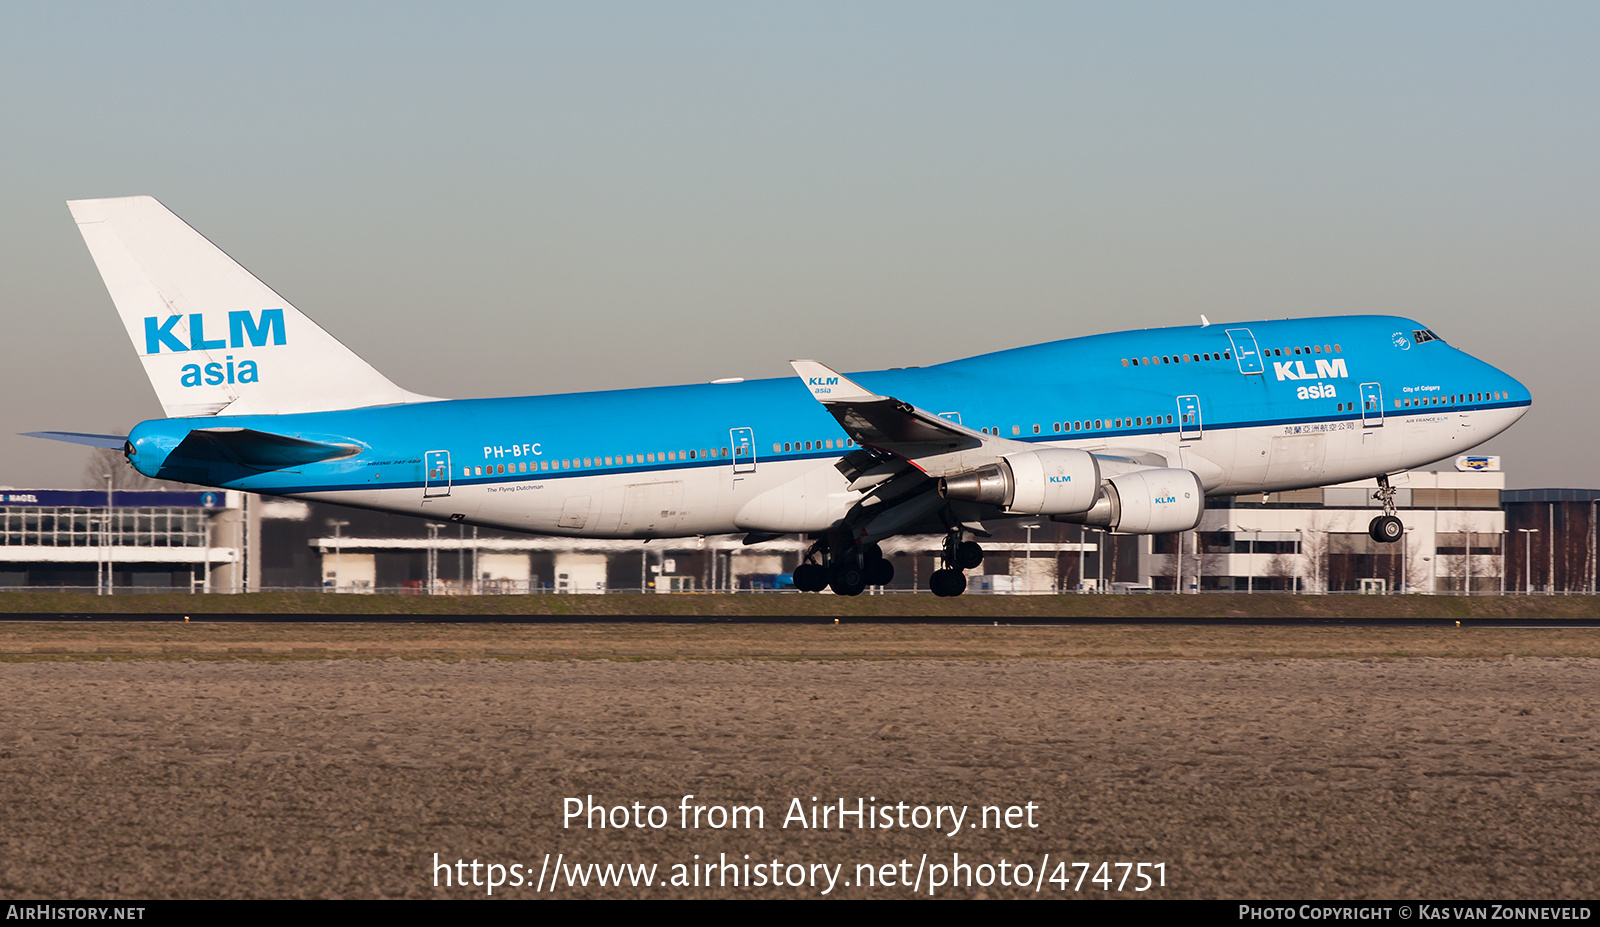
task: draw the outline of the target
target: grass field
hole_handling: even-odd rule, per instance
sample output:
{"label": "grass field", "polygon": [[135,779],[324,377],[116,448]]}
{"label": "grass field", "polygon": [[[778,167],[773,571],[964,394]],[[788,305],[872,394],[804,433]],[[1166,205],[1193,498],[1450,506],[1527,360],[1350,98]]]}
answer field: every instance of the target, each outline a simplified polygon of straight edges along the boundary
{"label": "grass field", "polygon": [[263,593],[232,595],[149,594],[100,596],[65,593],[6,592],[0,595],[0,614],[93,615],[180,615],[188,613],[290,615],[596,616],[680,616],[685,618],[808,617],[846,621],[852,617],[902,617],[942,619],[1016,620],[1058,618],[1394,618],[1483,619],[1506,618],[1600,618],[1600,596],[1323,596],[1279,594],[962,596],[955,598],[902,594],[852,597],[799,594],[645,594],[494,596],[338,595],[311,593]]}

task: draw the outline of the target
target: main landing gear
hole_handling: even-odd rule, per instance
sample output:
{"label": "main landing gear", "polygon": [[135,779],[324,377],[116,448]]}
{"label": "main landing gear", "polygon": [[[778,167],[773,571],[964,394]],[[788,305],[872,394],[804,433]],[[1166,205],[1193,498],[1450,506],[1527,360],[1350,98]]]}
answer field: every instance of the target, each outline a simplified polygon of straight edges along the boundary
{"label": "main landing gear", "polygon": [[1393,543],[1402,537],[1405,529],[1402,520],[1394,513],[1398,510],[1394,501],[1395,489],[1391,486],[1387,475],[1380,475],[1377,479],[1379,487],[1372,497],[1383,505],[1384,514],[1376,517],[1369,523],[1369,536],[1375,541],[1381,543]]}
{"label": "main landing gear", "polygon": [[[836,595],[852,596],[861,594],[868,586],[883,586],[891,583],[896,572],[893,563],[884,556],[879,544],[830,543],[826,538],[817,541],[807,553],[805,561],[792,572],[794,585],[800,591],[817,592],[830,588]],[[966,579],[964,571],[980,567],[984,557],[983,549],[975,541],[962,541],[962,529],[956,527],[947,534],[941,559],[942,567],[931,575],[928,582],[931,592],[940,597],[958,596],[966,592]]]}
{"label": "main landing gear", "polygon": [[972,541],[963,541],[961,528],[956,528],[947,533],[942,556],[943,568],[935,571],[929,578],[929,588],[936,596],[945,597],[959,596],[965,592],[967,584],[964,570],[977,568],[981,565],[984,555],[981,546]]}
{"label": "main landing gear", "polygon": [[808,592],[817,592],[829,587],[837,595],[853,596],[861,594],[868,585],[886,585],[894,580],[894,566],[883,554],[878,544],[854,545],[843,551],[828,550],[827,566],[812,562],[809,558],[823,551],[824,543],[820,541],[808,554],[808,559],[793,571],[793,580],[797,589]]}

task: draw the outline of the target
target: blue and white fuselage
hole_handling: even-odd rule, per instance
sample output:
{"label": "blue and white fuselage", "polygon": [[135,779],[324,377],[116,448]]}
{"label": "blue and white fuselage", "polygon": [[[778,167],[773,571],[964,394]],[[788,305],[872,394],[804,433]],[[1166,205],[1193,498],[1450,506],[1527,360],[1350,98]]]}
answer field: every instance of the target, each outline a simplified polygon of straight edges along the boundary
{"label": "blue and white fuselage", "polygon": [[[1009,350],[928,367],[855,374],[852,379],[871,390],[1020,442],[1098,452],[1154,454],[1199,474],[1208,495],[1302,488],[1377,476],[1453,456],[1506,429],[1525,412],[1532,398],[1516,379],[1438,339],[1417,346],[1409,340],[1424,325],[1397,317],[1346,317],[1167,329],[1091,336]],[[203,427],[253,429],[360,449],[349,457],[259,473],[218,465],[203,484],[321,500],[552,535],[639,538],[770,530],[780,532],[826,530],[860,495],[829,486],[838,497],[820,517],[799,524],[739,517],[750,501],[816,471],[830,471],[854,443],[797,378],[546,396],[428,402],[296,415],[210,417]],[[132,431],[130,462],[145,475],[162,477],[168,454],[198,423],[190,418],[145,422]],[[669,515],[623,519],[629,485],[673,483]],[[1259,374],[1242,374],[1228,332],[1249,331],[1261,350],[1274,352]],[[1182,430],[1180,396],[1200,413],[1198,427]],[[1363,411],[1363,384],[1377,396],[1380,409]]]}

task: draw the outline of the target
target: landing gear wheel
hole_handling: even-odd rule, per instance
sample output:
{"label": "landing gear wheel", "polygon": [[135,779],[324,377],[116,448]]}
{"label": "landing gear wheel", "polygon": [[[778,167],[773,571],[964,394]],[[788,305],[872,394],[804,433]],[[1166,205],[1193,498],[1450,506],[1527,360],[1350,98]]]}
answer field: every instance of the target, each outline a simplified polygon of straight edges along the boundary
{"label": "landing gear wheel", "polygon": [[952,597],[962,595],[966,590],[966,577],[961,571],[953,569],[941,569],[936,571],[930,576],[929,585],[931,590],[936,596],[945,597]]}
{"label": "landing gear wheel", "polygon": [[976,569],[981,566],[984,555],[982,547],[974,541],[964,541],[958,545],[956,558],[958,567],[964,570]]}
{"label": "landing gear wheel", "polygon": [[893,564],[889,560],[881,558],[874,560],[869,560],[866,567],[868,585],[877,586],[884,586],[892,582],[895,572]]}
{"label": "landing gear wheel", "polygon": [[794,569],[792,576],[794,584],[797,589],[804,592],[819,592],[828,585],[828,573],[822,566],[811,563],[804,563]]}
{"label": "landing gear wheel", "polygon": [[853,596],[861,594],[867,584],[867,573],[865,569],[852,563],[847,562],[836,565],[829,584],[835,594],[845,596]]}
{"label": "landing gear wheel", "polygon": [[1374,518],[1369,526],[1369,535],[1375,541],[1381,543],[1392,543],[1399,540],[1404,534],[1404,525],[1400,518],[1392,515],[1382,515]]}

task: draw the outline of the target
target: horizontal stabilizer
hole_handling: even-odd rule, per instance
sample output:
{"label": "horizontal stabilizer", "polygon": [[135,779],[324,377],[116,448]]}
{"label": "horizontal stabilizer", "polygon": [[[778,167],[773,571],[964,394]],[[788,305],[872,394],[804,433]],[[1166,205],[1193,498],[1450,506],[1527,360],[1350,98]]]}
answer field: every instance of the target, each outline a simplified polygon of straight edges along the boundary
{"label": "horizontal stabilizer", "polygon": [[245,428],[193,429],[168,456],[169,460],[228,463],[259,471],[283,469],[354,455],[362,450],[359,446],[330,444]]}
{"label": "horizontal stabilizer", "polygon": [[71,432],[53,431],[22,433],[26,436],[116,450],[122,450],[128,441],[126,436]]}

